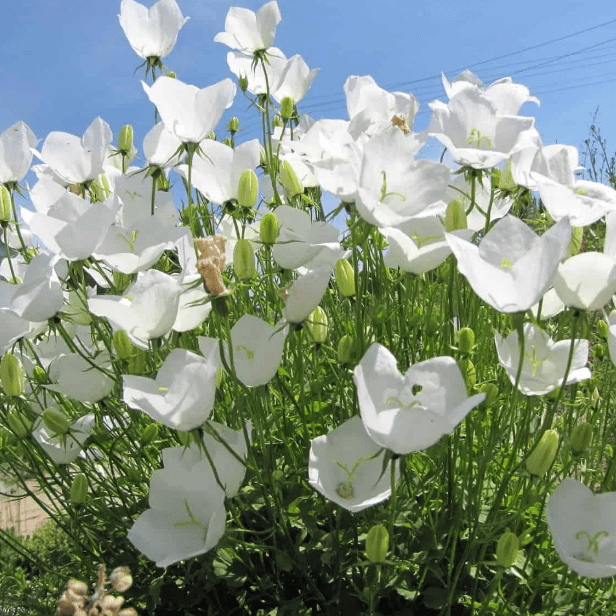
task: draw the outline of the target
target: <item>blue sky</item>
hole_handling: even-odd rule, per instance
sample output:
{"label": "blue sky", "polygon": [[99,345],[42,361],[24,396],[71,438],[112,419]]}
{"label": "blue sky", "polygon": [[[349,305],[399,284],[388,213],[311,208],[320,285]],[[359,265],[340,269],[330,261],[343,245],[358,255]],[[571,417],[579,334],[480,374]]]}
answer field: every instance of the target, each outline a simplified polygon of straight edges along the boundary
{"label": "blue sky", "polygon": [[[289,57],[299,52],[311,68],[321,68],[310,92],[298,108],[316,117],[347,117],[342,87],[348,75],[372,75],[381,87],[413,93],[422,105],[414,128],[423,130],[429,121],[429,100],[446,100],[440,81],[441,70],[451,79],[467,66],[488,83],[509,74],[541,99],[541,107],[526,103],[521,113],[535,116],[537,127],[545,143],[564,143],[582,147],[595,111],[599,107],[598,124],[612,152],[616,150],[616,4],[606,1],[520,0],[516,3],[481,0],[400,1],[358,2],[354,0],[278,0],[282,16],[274,42]],[[0,6],[2,28],[0,74],[0,132],[20,119],[27,123],[41,140],[54,129],[80,135],[97,115],[108,121],[115,137],[124,123],[134,124],[137,148],[153,121],[153,109],[139,83],[144,71],[133,72],[141,61],[128,45],[118,21],[120,0],[23,0],[18,3],[3,2]],[[191,17],[181,32],[175,49],[164,61],[184,81],[203,88],[231,75],[226,65],[226,46],[212,42],[215,34],[224,29],[225,14],[232,4],[225,0],[178,0],[184,15]],[[257,118],[248,111],[248,103],[239,93],[231,113],[247,119],[240,141],[256,137]],[[243,0],[234,4],[256,10],[263,2]],[[433,145],[429,155],[438,156],[442,147]],[[515,53],[529,47],[536,47],[523,53]]]}

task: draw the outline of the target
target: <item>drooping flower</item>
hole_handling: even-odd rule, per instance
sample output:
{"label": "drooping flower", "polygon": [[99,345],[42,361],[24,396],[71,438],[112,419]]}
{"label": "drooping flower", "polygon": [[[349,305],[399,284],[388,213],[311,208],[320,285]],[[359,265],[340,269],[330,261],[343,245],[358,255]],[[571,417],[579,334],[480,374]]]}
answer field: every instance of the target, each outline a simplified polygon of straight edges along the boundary
{"label": "drooping flower", "polygon": [[328,286],[331,276],[332,266],[328,265],[311,270],[304,274],[299,276],[288,288],[283,291],[283,298],[285,302],[285,306],[283,310],[283,318],[287,323],[296,324],[303,322],[316,307],[320,302]]}
{"label": "drooping flower", "polygon": [[[570,351],[571,340],[562,340],[555,343],[547,333],[539,329],[530,323],[524,323],[525,348],[522,369],[518,387],[524,395],[543,395],[563,385],[563,381]],[[519,363],[519,350],[518,333],[514,331],[504,339],[499,333],[495,332],[495,340],[500,364],[506,371],[512,383],[515,384]],[[575,340],[573,357],[565,385],[575,383],[591,378],[591,372],[586,366],[588,359],[588,340]]]}
{"label": "drooping flower", "polygon": [[424,449],[436,443],[443,435],[451,433],[470,411],[484,400],[485,394],[478,394],[467,398],[466,386],[459,367],[452,357],[438,357],[415,364],[403,375],[399,372],[395,357],[382,345],[374,342],[354,370],[354,381],[356,386],[361,416],[366,431],[376,443],[398,454],[403,454]]}
{"label": "drooping flower", "polygon": [[594,578],[616,576],[616,492],[594,495],[589,488],[572,478],[566,478],[550,496],[546,509],[546,516],[556,551],[564,562],[579,575]]}
{"label": "drooping flower", "polygon": [[180,9],[175,0],[160,0],[148,9],[143,5],[133,0],[122,0],[119,17],[120,24],[133,50],[143,59],[152,58],[163,58],[171,52],[176,43],[179,31],[188,20],[188,17],[184,18]]}

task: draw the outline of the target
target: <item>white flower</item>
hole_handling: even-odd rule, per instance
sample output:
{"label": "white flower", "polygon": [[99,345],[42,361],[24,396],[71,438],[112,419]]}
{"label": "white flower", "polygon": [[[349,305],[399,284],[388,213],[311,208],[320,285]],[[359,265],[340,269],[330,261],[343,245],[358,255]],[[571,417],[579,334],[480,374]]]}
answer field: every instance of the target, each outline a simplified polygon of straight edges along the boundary
{"label": "white flower", "polygon": [[83,445],[93,430],[95,422],[95,415],[91,413],[80,418],[71,424],[69,432],[63,435],[57,435],[53,433],[46,427],[41,417],[34,426],[33,435],[42,448],[56,464],[67,464],[74,461],[80,453]]}
{"label": "white flower", "polygon": [[326,435],[320,436],[312,440],[309,461],[309,484],[330,500],[352,512],[357,512],[386,500],[391,495],[391,474],[389,461],[383,473],[381,456],[374,457],[380,448],[367,434],[360,417],[356,416],[347,421]]}
{"label": "white flower", "polygon": [[[528,396],[533,395],[543,395],[562,385],[571,345],[571,340],[562,340],[555,343],[548,334],[529,323],[524,323],[525,347],[522,370],[518,387],[522,393]],[[514,331],[505,339],[496,331],[495,339],[500,365],[505,369],[512,383],[515,384],[519,363],[519,345],[517,332]],[[591,378],[591,371],[585,367],[588,360],[588,341],[579,339],[575,341],[572,361],[566,383],[570,384]]]}
{"label": "white flower", "polygon": [[424,449],[436,443],[443,435],[451,433],[467,414],[485,399],[485,393],[467,397],[466,386],[458,365],[453,358],[444,356],[417,363],[409,368],[404,376],[399,372],[395,358],[387,349],[378,343],[373,343],[354,370],[354,381],[356,386],[361,416],[365,428],[370,437],[381,446],[399,454],[403,454]]}
{"label": "white flower", "polygon": [[328,286],[331,276],[332,266],[324,266],[308,272],[298,277],[283,293],[285,304],[283,311],[283,317],[287,323],[295,324],[303,322],[320,302]]}
{"label": "white flower", "polygon": [[37,143],[36,137],[32,131],[24,122],[20,121],[7,129],[0,134],[0,184],[11,182],[20,182],[25,176],[29,170],[32,158],[32,153],[31,148],[35,147]]}
{"label": "white flower", "polygon": [[588,488],[575,479],[567,478],[559,486],[550,497],[546,509],[546,516],[556,550],[563,561],[578,574],[592,578],[616,576],[616,492],[612,492],[596,495]]}
{"label": "white flower", "polygon": [[148,9],[143,5],[133,0],[122,0],[119,17],[120,24],[132,48],[141,58],[146,59],[151,57],[162,58],[168,55],[175,45],[179,31],[189,18],[184,18],[175,0],[160,0]]}

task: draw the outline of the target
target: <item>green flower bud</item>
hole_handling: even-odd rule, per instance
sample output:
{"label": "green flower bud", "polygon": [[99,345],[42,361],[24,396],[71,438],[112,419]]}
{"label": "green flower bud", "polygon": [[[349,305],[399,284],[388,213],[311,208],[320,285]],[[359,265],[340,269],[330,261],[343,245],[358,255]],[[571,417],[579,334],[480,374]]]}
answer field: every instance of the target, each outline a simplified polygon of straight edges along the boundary
{"label": "green flower bud", "polygon": [[453,231],[467,228],[467,218],[464,205],[460,199],[456,198],[449,203],[446,209],[444,225],[447,232],[451,232]]}
{"label": "green flower bud", "polygon": [[238,279],[245,281],[250,279],[256,274],[255,259],[254,251],[250,242],[246,239],[239,239],[234,247],[233,256],[233,265],[235,273]]}
{"label": "green flower bud", "polygon": [[469,353],[472,349],[475,343],[475,336],[474,332],[471,328],[465,327],[460,329],[457,333],[457,342],[459,350],[464,353]]}
{"label": "green flower bud", "polygon": [[152,442],[152,441],[158,437],[159,429],[158,425],[154,423],[147,425],[142,432],[139,440],[141,445],[145,446]]}
{"label": "green flower bud", "polygon": [[593,352],[594,356],[600,359],[604,358],[606,355],[606,348],[604,343],[596,343],[593,348]]}
{"label": "green flower bud", "polygon": [[233,148],[233,142],[229,137],[223,139],[222,143],[227,146],[231,148]]}
{"label": "green flower bud", "polygon": [[283,122],[280,116],[279,115],[275,115],[272,122],[274,127],[276,128],[276,127],[280,128],[283,126]]}
{"label": "green flower bud", "polygon": [[228,128],[229,132],[233,135],[238,132],[239,126],[239,118],[235,117],[230,118],[229,122],[228,123]]}
{"label": "green flower bud", "polygon": [[243,94],[247,91],[248,84],[248,80],[246,76],[244,75],[243,75],[238,78],[238,85]]}
{"label": "green flower bud", "polygon": [[305,326],[311,335],[314,342],[321,345],[327,339],[328,323],[328,319],[324,310],[319,306],[317,306],[305,321]]}
{"label": "green flower bud", "polygon": [[266,245],[272,245],[275,243],[279,233],[279,221],[277,216],[274,212],[269,212],[261,219],[259,232],[261,241]]}
{"label": "green flower bud", "polygon": [[553,463],[558,449],[559,441],[559,434],[554,430],[547,430],[543,435],[535,448],[526,460],[526,468],[530,474],[538,476],[543,476],[549,469]]}
{"label": "green flower bud", "polygon": [[581,453],[588,449],[592,441],[593,433],[593,429],[590,424],[583,422],[577,425],[576,425],[571,434],[571,444],[572,450],[576,453]]}
{"label": "green flower bud", "polygon": [[118,138],[118,151],[125,155],[130,155],[133,151],[133,127],[129,124],[122,126]]}
{"label": "green flower bud", "polygon": [[37,365],[33,369],[32,376],[35,382],[42,384],[48,384],[49,380],[47,372],[42,367]]}
{"label": "green flower bud", "polygon": [[253,169],[247,169],[242,172],[239,180],[238,201],[238,206],[246,208],[253,208],[256,204],[258,196],[258,189],[259,185],[257,176]]}
{"label": "green flower bud", "polygon": [[141,349],[137,347],[133,347],[133,354],[128,360],[128,372],[134,375],[138,375],[142,374],[145,370],[146,364],[146,353]]}
{"label": "green flower bud", "polygon": [[477,378],[476,373],[476,369],[473,362],[469,358],[465,357],[459,360],[458,363],[466,381],[469,388],[473,388],[475,386]]}
{"label": "green flower bud", "polygon": [[355,340],[349,335],[343,335],[339,341],[337,350],[338,360],[343,364],[347,364],[351,363],[354,359],[355,355]]}
{"label": "green flower bud", "polygon": [[284,97],[280,103],[280,114],[283,119],[288,120],[292,118],[294,114],[295,108],[295,104],[294,100],[290,97]]}
{"label": "green flower bud", "polygon": [[601,338],[605,340],[608,337],[609,333],[609,324],[602,320],[599,320],[596,325],[597,329],[597,335]]}
{"label": "green flower bud", "polygon": [[88,484],[86,476],[82,473],[78,473],[74,478],[70,490],[70,500],[72,504],[77,505],[85,503],[88,492]]}
{"label": "green flower bud", "polygon": [[511,566],[516,560],[519,548],[519,541],[517,536],[513,532],[507,531],[500,538],[497,544],[496,553],[496,558],[498,565],[507,568]]}
{"label": "green flower bud", "polygon": [[514,180],[511,170],[511,158],[508,158],[505,162],[504,168],[496,184],[499,189],[506,191],[512,191],[516,189],[517,185]]}
{"label": "green flower bud", "polygon": [[6,223],[10,221],[12,217],[12,211],[11,196],[9,191],[4,184],[0,188],[0,223]]}
{"label": "green flower bud", "polygon": [[567,258],[578,254],[581,248],[583,237],[583,227],[573,227],[572,232],[571,239],[567,251]]}
{"label": "green flower bud", "polygon": [[487,394],[483,404],[487,407],[491,407],[495,405],[498,399],[499,393],[499,389],[495,384],[491,383],[485,383],[480,390],[481,392]]}
{"label": "green flower bud", "polygon": [[121,359],[128,359],[133,356],[134,348],[132,344],[126,331],[124,330],[119,330],[114,333],[113,338],[113,344],[116,355]]}
{"label": "green flower bud", "polygon": [[0,363],[0,383],[6,395],[10,397],[14,396],[18,396],[22,394],[24,390],[24,374],[21,362],[11,352],[5,354]]}
{"label": "green flower bud", "polygon": [[173,71],[167,71],[169,72],[165,73],[165,76],[170,78],[172,79],[176,79],[176,73]]}
{"label": "green flower bud", "polygon": [[25,438],[32,432],[32,422],[25,416],[13,408],[7,415],[7,422],[9,427],[18,438]]}
{"label": "green flower bud", "polygon": [[286,160],[282,162],[280,170],[280,181],[285,190],[288,197],[291,198],[304,192],[304,186],[297,176],[290,163]]}
{"label": "green flower bud", "polygon": [[264,147],[260,145],[260,166],[261,166],[265,168],[267,167],[267,153]]}
{"label": "green flower bud", "polygon": [[349,261],[345,259],[339,259],[335,265],[335,279],[341,293],[346,297],[351,297],[355,295],[355,279],[353,267]]}
{"label": "green flower bud", "polygon": [[52,410],[47,410],[43,413],[42,418],[43,422],[48,429],[53,433],[58,435],[65,434],[70,430],[70,424],[66,417],[60,413]]}
{"label": "green flower bud", "polygon": [[223,376],[223,371],[221,367],[218,367],[215,374],[215,385],[217,389],[220,388]]}
{"label": "green flower bud", "polygon": [[373,563],[383,563],[388,552],[389,544],[389,536],[386,526],[378,524],[371,527],[366,538],[366,554],[369,560]]}
{"label": "green flower bud", "polygon": [[170,189],[170,185],[169,181],[167,177],[164,173],[161,173],[157,175],[157,189],[160,191],[164,192],[168,192]]}

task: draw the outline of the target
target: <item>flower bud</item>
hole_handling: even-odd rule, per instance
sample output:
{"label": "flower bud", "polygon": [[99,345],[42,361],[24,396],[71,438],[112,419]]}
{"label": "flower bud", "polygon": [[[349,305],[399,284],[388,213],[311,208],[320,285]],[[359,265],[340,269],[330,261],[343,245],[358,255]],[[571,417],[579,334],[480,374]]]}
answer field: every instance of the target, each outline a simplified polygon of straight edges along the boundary
{"label": "flower bud", "polygon": [[447,232],[451,232],[453,231],[467,228],[467,218],[464,205],[460,200],[456,198],[447,205],[444,224]]}
{"label": "flower bud", "polygon": [[234,247],[233,256],[233,266],[237,278],[243,281],[248,280],[256,274],[255,259],[255,255],[251,243],[246,239],[239,239]]}
{"label": "flower bud", "polygon": [[286,160],[282,162],[280,170],[280,181],[285,190],[288,197],[291,198],[304,192],[304,186],[297,176],[290,163]]}
{"label": "flower bud", "polygon": [[147,445],[151,442],[158,437],[159,429],[157,424],[153,423],[147,426],[142,432],[139,440],[141,445],[143,446]]}
{"label": "flower bud", "polygon": [[247,91],[248,83],[248,78],[244,75],[243,75],[238,78],[238,85],[243,94]]}
{"label": "flower bud", "polygon": [[480,389],[481,393],[485,393],[486,397],[483,403],[485,407],[490,407],[494,406],[498,399],[499,394],[499,390],[497,386],[493,383],[486,383]]}
{"label": "flower bud", "polygon": [[279,220],[276,214],[272,212],[269,212],[261,219],[259,232],[261,241],[266,245],[272,245],[275,243],[279,233]]}
{"label": "flower bud", "polygon": [[460,329],[457,333],[457,340],[458,348],[461,352],[465,353],[469,353],[472,349],[475,343],[475,336],[474,332],[471,328],[465,327]]}
{"label": "flower bud", "polygon": [[327,315],[324,310],[318,305],[308,317],[305,322],[306,327],[311,335],[313,341],[318,344],[322,344],[327,339],[328,323]]}
{"label": "flower bud", "polygon": [[121,566],[115,568],[110,575],[110,581],[113,587],[116,592],[124,592],[132,586],[133,580],[129,567]]}
{"label": "flower bud", "polygon": [[497,544],[496,553],[496,558],[498,565],[507,568],[511,566],[516,560],[519,548],[519,541],[517,536],[513,532],[507,531],[500,538]]}
{"label": "flower bud", "polygon": [[163,75],[172,79],[176,79],[176,73],[173,71],[169,71]]}
{"label": "flower bud", "polygon": [[134,348],[132,344],[126,331],[124,330],[119,330],[114,333],[113,338],[113,344],[116,355],[121,359],[128,359],[133,356]]}
{"label": "flower bud", "polygon": [[235,117],[230,118],[229,122],[228,123],[228,128],[229,132],[233,135],[238,132],[239,126],[239,118]]}
{"label": "flower bud", "polygon": [[351,297],[355,295],[355,279],[353,267],[349,261],[345,259],[339,259],[335,265],[335,279],[341,293],[346,297]]}
{"label": "flower bud", "polygon": [[18,396],[22,394],[24,390],[24,373],[19,359],[9,352],[5,354],[0,362],[0,383],[6,395],[10,397],[14,396]]}
{"label": "flower bud", "polygon": [[508,158],[505,162],[503,170],[500,175],[496,184],[499,189],[506,191],[512,191],[516,189],[517,185],[514,180],[511,170],[511,158]]}
{"label": "flower bud", "polygon": [[571,444],[572,450],[576,453],[581,453],[588,449],[592,441],[593,434],[593,430],[591,425],[585,422],[576,425],[571,434]]}
{"label": "flower bud", "polygon": [[275,115],[272,121],[273,126],[276,128],[280,128],[283,126],[283,122],[281,117],[279,115]]}
{"label": "flower bud", "polygon": [[338,360],[343,364],[347,364],[352,362],[355,356],[355,340],[349,335],[343,335],[339,341],[337,350]]}
{"label": "flower bud", "polygon": [[215,374],[215,385],[217,389],[219,389],[222,381],[223,375],[223,371],[221,367],[218,367]]}
{"label": "flower bud", "polygon": [[10,221],[12,216],[11,196],[9,191],[4,184],[0,188],[0,223],[5,223]]}
{"label": "flower bud", "polygon": [[283,119],[288,120],[292,118],[294,114],[295,108],[295,104],[294,100],[290,97],[283,97],[280,103],[280,115]]}
{"label": "flower bud", "polygon": [[24,438],[30,434],[32,430],[32,422],[20,412],[14,409],[7,414],[7,422],[9,427],[18,438]]}
{"label": "flower bud", "polygon": [[593,352],[594,356],[600,359],[604,358],[606,355],[606,348],[604,343],[596,343],[593,348]]}
{"label": "flower bud", "polygon": [[384,562],[388,551],[389,543],[389,535],[385,526],[379,524],[371,527],[366,538],[366,554],[369,560],[373,563],[380,563]]}
{"label": "flower bud", "polygon": [[463,357],[457,362],[461,370],[469,388],[473,388],[475,386],[477,378],[476,375],[476,369],[473,362],[467,357]]}
{"label": "flower bud", "polygon": [[60,435],[65,434],[69,431],[70,425],[66,417],[57,411],[47,410],[42,415],[42,420],[45,425],[52,433]]}
{"label": "flower bud", "polygon": [[129,124],[123,126],[120,130],[118,138],[118,151],[124,155],[130,155],[133,150],[133,127]]}
{"label": "flower bud", "polygon": [[549,469],[554,461],[558,449],[559,441],[558,431],[553,430],[547,430],[543,435],[535,448],[526,460],[526,467],[529,473],[533,475],[540,476],[544,475]]}
{"label": "flower bud", "polygon": [[140,375],[145,371],[147,354],[141,349],[134,347],[134,353],[128,360],[128,373],[135,375]]}
{"label": "flower bud", "polygon": [[227,146],[231,148],[233,148],[233,144],[234,146],[232,139],[228,137],[227,137],[223,139],[222,143]]}
{"label": "flower bud", "polygon": [[71,503],[77,505],[82,504],[86,501],[87,497],[88,489],[88,485],[86,476],[82,473],[78,473],[74,478],[70,490],[70,499]]}
{"label": "flower bud", "polygon": [[258,196],[258,179],[253,169],[247,169],[242,172],[239,180],[238,201],[238,206],[246,208],[253,208],[256,204]]}
{"label": "flower bud", "polygon": [[42,367],[37,365],[38,366],[34,366],[32,373],[32,377],[34,381],[40,384],[47,384],[49,380],[47,373]]}

